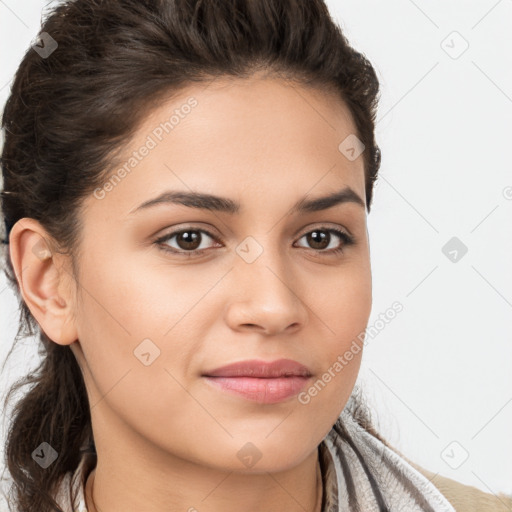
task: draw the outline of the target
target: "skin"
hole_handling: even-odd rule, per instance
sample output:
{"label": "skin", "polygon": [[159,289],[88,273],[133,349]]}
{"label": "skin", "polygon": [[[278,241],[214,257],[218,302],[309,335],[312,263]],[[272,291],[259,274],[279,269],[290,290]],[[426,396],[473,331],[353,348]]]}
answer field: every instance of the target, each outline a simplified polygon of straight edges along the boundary
{"label": "skin", "polygon": [[[24,300],[46,334],[56,343],[70,346],[82,369],[89,397],[98,464],[87,480],[87,504],[90,511],[109,512],[114,510],[156,512],[175,510],[207,512],[254,511],[319,511],[318,448],[346,404],[358,374],[362,350],[306,405],[295,396],[276,404],[261,404],[211,388],[202,376],[204,372],[239,360],[292,358],[311,369],[311,386],[366,328],[371,310],[371,270],[365,207],[350,201],[320,212],[290,215],[292,205],[307,194],[309,200],[349,186],[365,201],[363,156],[350,161],[338,149],[339,144],[356,130],[348,108],[338,97],[275,78],[254,77],[244,80],[217,79],[206,88],[204,84],[189,86],[148,114],[125,149],[126,158],[145,143],[148,135],[192,95],[199,103],[127,176],[100,200],[90,195],[79,212],[84,223],[80,241],[79,275],[72,279],[69,257],[62,254],[36,255],[31,249],[49,236],[37,221],[25,217],[13,227],[10,237],[11,256]],[[131,213],[137,206],[167,190],[201,191],[240,201],[242,211],[236,215],[165,204]],[[209,231],[217,240],[204,234],[196,246],[206,250],[192,259],[163,251],[154,239],[188,225]],[[350,246],[333,233],[325,250],[306,235],[323,226],[347,230],[356,241]],[[248,237],[254,237],[263,252],[250,265],[235,250]],[[161,353],[146,367],[133,352],[148,337]],[[261,457],[251,468],[243,464],[236,454],[250,441]],[[186,252],[186,246],[175,237],[159,244]],[[327,250],[342,246],[342,254],[329,254]]]}

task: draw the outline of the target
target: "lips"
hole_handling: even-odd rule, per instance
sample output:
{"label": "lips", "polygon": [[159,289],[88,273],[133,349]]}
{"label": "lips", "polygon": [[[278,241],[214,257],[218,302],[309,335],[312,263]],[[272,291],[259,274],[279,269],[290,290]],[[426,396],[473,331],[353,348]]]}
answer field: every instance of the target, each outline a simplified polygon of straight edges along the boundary
{"label": "lips", "polygon": [[206,372],[203,376],[212,377],[241,377],[264,378],[268,378],[291,377],[295,376],[304,377],[309,377],[312,375],[309,368],[291,359],[281,359],[270,362],[258,360],[248,360],[234,363]]}
{"label": "lips", "polygon": [[271,362],[253,360],[238,362],[209,371],[204,374],[205,382],[214,388],[230,395],[235,395],[244,399],[262,404],[275,404],[290,399],[301,391],[306,385],[312,375],[307,367],[295,361],[288,359],[281,359]]}

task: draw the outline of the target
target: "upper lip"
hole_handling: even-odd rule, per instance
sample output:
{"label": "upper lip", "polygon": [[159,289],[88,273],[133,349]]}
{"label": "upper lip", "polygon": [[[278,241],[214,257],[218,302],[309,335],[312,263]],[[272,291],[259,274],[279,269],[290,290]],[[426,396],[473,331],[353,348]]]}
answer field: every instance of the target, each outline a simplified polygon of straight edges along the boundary
{"label": "upper lip", "polygon": [[243,377],[266,378],[272,378],[294,376],[311,377],[311,372],[307,367],[291,359],[280,359],[270,362],[259,360],[249,360],[233,363],[207,372],[203,376],[216,377]]}

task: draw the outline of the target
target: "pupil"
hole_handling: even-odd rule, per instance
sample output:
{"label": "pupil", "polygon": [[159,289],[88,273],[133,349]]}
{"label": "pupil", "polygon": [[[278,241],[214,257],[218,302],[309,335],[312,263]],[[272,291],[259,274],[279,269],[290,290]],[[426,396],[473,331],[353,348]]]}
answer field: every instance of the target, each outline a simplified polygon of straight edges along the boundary
{"label": "pupil", "polygon": [[[312,239],[313,239],[313,246],[315,245],[314,244],[320,244],[320,247],[315,247],[313,248],[322,249],[328,246],[329,244],[329,234],[324,231],[312,231],[309,236],[311,240]],[[314,239],[317,238],[316,240]]]}
{"label": "pupil", "polygon": [[201,244],[196,242],[200,241],[200,235],[198,232],[190,231],[186,231],[177,235],[177,242],[181,249],[189,249],[194,250]]}

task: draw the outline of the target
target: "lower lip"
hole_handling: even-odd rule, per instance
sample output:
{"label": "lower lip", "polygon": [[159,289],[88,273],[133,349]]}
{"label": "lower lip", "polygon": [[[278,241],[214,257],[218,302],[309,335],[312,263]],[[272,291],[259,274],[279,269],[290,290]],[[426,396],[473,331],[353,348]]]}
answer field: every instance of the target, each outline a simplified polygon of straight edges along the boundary
{"label": "lower lip", "polygon": [[264,404],[271,404],[280,402],[298,394],[305,386],[309,379],[308,377],[295,376],[276,378],[229,377],[210,377],[206,376],[206,381],[223,391],[241,396],[246,399]]}

